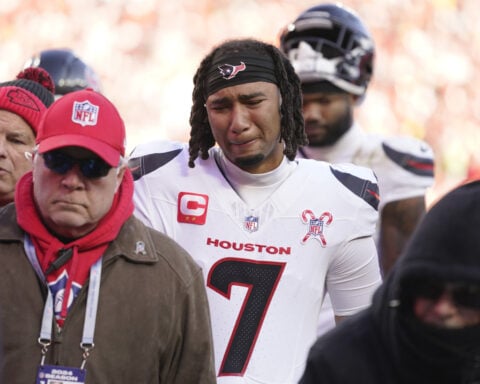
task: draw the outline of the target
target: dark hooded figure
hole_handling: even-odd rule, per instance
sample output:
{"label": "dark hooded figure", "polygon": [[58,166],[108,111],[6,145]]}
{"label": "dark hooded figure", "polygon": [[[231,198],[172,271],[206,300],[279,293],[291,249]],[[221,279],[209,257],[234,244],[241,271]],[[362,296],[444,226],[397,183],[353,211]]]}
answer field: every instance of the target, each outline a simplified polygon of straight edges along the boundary
{"label": "dark hooded figure", "polygon": [[391,273],[374,295],[372,306],[317,340],[310,351],[306,369],[300,383],[356,384],[360,383],[377,384],[435,384],[450,383],[454,384],[480,383],[480,182],[472,182],[448,193],[430,209],[417,229],[406,250]]}

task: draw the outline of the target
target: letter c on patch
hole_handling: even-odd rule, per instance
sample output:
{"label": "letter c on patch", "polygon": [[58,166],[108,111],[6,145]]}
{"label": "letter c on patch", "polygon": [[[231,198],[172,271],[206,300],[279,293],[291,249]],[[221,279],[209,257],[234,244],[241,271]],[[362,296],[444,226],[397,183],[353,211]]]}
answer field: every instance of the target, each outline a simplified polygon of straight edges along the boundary
{"label": "letter c on patch", "polygon": [[188,192],[180,192],[178,196],[177,209],[177,221],[180,223],[186,223],[200,225],[205,225],[208,207],[209,198],[208,195],[206,195]]}

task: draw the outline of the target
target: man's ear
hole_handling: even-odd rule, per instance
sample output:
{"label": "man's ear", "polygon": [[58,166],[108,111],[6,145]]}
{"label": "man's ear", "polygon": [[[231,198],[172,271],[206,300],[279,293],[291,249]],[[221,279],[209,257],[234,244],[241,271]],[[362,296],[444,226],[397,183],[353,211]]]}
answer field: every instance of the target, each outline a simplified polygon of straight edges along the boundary
{"label": "man's ear", "polygon": [[126,169],[126,165],[122,165],[121,167],[117,168],[116,183],[115,189],[115,193],[117,192],[122,182]]}

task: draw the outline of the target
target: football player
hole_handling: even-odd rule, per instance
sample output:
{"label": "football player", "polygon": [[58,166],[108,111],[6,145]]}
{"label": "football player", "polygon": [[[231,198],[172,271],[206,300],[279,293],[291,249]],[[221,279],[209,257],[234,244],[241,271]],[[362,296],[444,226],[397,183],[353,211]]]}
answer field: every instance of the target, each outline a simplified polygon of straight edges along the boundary
{"label": "football player", "polygon": [[434,182],[434,165],[433,152],[426,142],[407,136],[390,137],[365,132],[354,120],[354,108],[360,104],[365,96],[374,68],[375,45],[371,35],[362,21],[354,11],[340,4],[322,4],[308,9],[300,14],[295,21],[286,27],[280,37],[280,48],[289,58],[301,80],[303,96],[303,112],[309,144],[299,149],[299,157],[310,158],[335,163],[350,162],[371,168],[377,176],[381,195],[379,231],[377,240],[381,266],[384,276],[389,272],[425,211],[425,192]]}
{"label": "football player", "polygon": [[301,106],[300,82],[287,58],[275,47],[257,40],[241,39],[226,42],[213,49],[202,61],[194,77],[193,103],[190,116],[191,130],[189,145],[153,141],[137,147],[131,155],[130,165],[135,178],[136,215],[148,224],[172,237],[192,255],[204,272],[211,313],[218,384],[277,383],[297,383],[304,366],[308,350],[316,337],[318,316],[325,292],[329,291],[338,321],[369,306],[372,294],[381,281],[377,254],[373,236],[377,219],[378,190],[375,176],[370,169],[351,164],[338,166],[312,160],[295,159],[298,147],[306,143]]}

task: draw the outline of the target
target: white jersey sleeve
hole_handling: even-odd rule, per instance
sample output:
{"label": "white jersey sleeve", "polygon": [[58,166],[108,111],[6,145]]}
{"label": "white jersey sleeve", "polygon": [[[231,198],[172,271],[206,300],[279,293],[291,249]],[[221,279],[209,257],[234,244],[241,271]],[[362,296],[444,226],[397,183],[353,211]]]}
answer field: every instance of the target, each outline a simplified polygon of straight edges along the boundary
{"label": "white jersey sleeve", "polygon": [[400,136],[384,138],[381,144],[382,155],[383,159],[375,163],[375,171],[379,179],[380,191],[382,197],[381,204],[383,206],[389,202],[401,200],[425,195],[427,189],[433,185],[434,179],[434,158],[433,151],[429,145],[425,142],[412,137]]}
{"label": "white jersey sleeve", "polygon": [[358,164],[372,169],[378,178],[379,189],[381,197],[379,210],[381,211],[385,205],[391,202],[425,195],[427,189],[433,185],[434,179],[434,156],[431,147],[424,141],[409,136],[398,136],[386,137],[382,135],[366,133],[357,136],[356,144],[357,148],[351,160],[354,164]]}
{"label": "white jersey sleeve", "polygon": [[358,238],[344,244],[341,255],[330,267],[326,283],[335,316],[349,316],[354,314],[370,305],[373,291],[381,284],[381,279],[378,273],[378,258],[375,244],[369,237]]}
{"label": "white jersey sleeve", "polygon": [[[134,199],[135,205],[134,215],[147,225],[164,233],[167,233],[167,225],[164,221],[166,216],[157,210],[163,205],[157,203],[152,197],[156,193],[148,188],[161,188],[161,184],[155,183],[151,183],[148,177],[141,177],[142,174],[147,174],[160,168],[165,164],[169,163],[170,167],[181,164],[170,161],[183,151],[188,151],[187,145],[183,143],[165,140],[157,140],[140,145],[134,148],[129,157],[129,166],[135,181]],[[181,166],[176,170],[180,172]],[[173,183],[175,179],[168,181]],[[173,173],[174,169],[169,169]]]}
{"label": "white jersey sleeve", "polygon": [[[326,284],[335,316],[350,316],[370,305],[372,293],[381,283],[381,278],[378,272],[378,256],[374,240],[369,236],[363,236],[360,231],[353,239],[344,243],[339,250],[339,256],[333,260],[327,277]],[[380,199],[379,192],[375,187],[377,179],[370,169],[348,163],[332,165],[333,171],[342,175],[338,180],[353,179],[357,182],[365,182],[363,186],[357,185],[357,191],[363,190],[364,199],[375,205]],[[349,189],[354,187],[350,184]]]}

